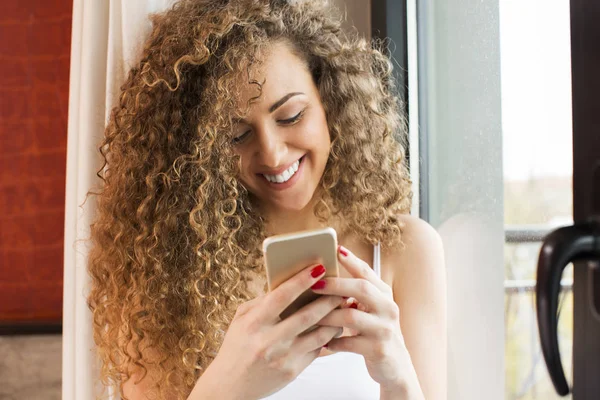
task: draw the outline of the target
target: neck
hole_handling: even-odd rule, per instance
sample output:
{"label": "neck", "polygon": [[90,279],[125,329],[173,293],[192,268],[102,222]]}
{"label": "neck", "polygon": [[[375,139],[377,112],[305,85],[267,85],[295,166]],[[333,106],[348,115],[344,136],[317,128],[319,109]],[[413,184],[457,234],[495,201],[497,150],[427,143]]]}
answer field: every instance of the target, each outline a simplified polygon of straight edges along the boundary
{"label": "neck", "polygon": [[314,213],[312,206],[308,206],[301,210],[272,210],[268,213],[267,220],[267,232],[271,235],[285,234],[287,233],[306,230],[316,229],[324,226],[324,224],[318,221]]}
{"label": "neck", "polygon": [[318,196],[314,196],[312,200],[301,210],[290,210],[274,209],[268,210],[266,214],[267,218],[267,231],[269,235],[277,235],[300,231],[322,228],[329,225],[318,220],[314,213],[314,208],[318,200]]}

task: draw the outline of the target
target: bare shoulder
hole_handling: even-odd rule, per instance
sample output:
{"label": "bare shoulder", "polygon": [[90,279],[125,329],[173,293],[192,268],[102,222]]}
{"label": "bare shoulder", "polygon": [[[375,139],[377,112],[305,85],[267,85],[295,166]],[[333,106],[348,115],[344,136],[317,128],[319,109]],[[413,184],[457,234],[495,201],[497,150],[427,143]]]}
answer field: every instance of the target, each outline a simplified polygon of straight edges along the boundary
{"label": "bare shoulder", "polygon": [[403,214],[398,217],[403,223],[405,227],[403,231],[403,238],[409,237],[413,239],[418,238],[433,240],[441,242],[441,238],[435,229],[427,222],[417,217],[407,214]]}
{"label": "bare shoulder", "polygon": [[400,218],[404,226],[401,238],[401,244],[387,250],[386,255],[390,264],[393,265],[394,277],[400,277],[407,273],[411,274],[418,273],[443,273],[444,269],[444,252],[441,238],[437,231],[427,222],[417,217],[409,215],[401,215]]}
{"label": "bare shoulder", "polygon": [[447,386],[446,377],[446,277],[443,247],[441,237],[430,224],[414,216],[402,215],[404,227],[401,239],[402,243],[394,248],[390,248],[386,254],[389,267],[393,272],[393,297],[399,308],[401,330],[426,399],[445,399]]}

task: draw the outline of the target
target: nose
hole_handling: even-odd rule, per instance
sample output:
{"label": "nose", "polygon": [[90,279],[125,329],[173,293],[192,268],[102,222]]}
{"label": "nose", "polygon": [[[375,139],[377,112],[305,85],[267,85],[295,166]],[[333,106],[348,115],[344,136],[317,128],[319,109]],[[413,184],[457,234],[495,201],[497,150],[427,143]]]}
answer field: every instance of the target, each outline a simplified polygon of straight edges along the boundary
{"label": "nose", "polygon": [[284,161],[285,163],[285,158],[287,151],[287,146],[281,135],[278,135],[276,131],[272,129],[269,130],[265,129],[258,133],[258,139],[257,155],[259,163],[262,166],[275,169],[281,166]]}

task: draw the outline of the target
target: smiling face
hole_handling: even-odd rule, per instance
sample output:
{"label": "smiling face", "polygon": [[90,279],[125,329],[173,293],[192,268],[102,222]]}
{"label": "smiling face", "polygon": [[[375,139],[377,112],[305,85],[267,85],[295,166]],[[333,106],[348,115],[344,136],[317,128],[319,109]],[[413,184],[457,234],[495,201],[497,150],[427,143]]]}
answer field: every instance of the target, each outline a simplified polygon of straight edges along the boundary
{"label": "smiling face", "polygon": [[[256,81],[263,82],[261,94],[258,100],[252,103],[244,119],[234,124],[233,143],[235,151],[241,158],[241,174],[239,178],[247,189],[257,197],[266,211],[302,210],[311,202],[324,171],[328,158],[331,143],[325,114],[318,91],[306,63],[291,51],[286,44],[278,43],[272,47],[263,64],[256,72]],[[257,87],[245,81],[240,102],[240,110],[249,100],[257,95]]]}

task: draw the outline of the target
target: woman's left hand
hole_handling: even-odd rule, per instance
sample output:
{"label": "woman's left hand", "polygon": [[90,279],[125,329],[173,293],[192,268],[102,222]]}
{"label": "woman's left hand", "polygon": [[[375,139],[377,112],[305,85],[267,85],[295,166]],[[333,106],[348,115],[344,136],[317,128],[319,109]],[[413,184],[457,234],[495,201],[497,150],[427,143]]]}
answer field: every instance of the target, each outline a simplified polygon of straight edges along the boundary
{"label": "woman's left hand", "polygon": [[350,307],[333,310],[317,324],[322,325],[348,328],[355,334],[331,340],[327,347],[331,351],[351,352],[363,355],[370,376],[383,387],[401,387],[416,374],[406,348],[399,321],[399,309],[393,298],[392,288],[378,277],[368,264],[357,257],[341,245],[338,249],[338,261],[354,278],[331,277],[322,279],[325,283],[322,289],[313,289],[314,293],[338,295],[356,299]]}

